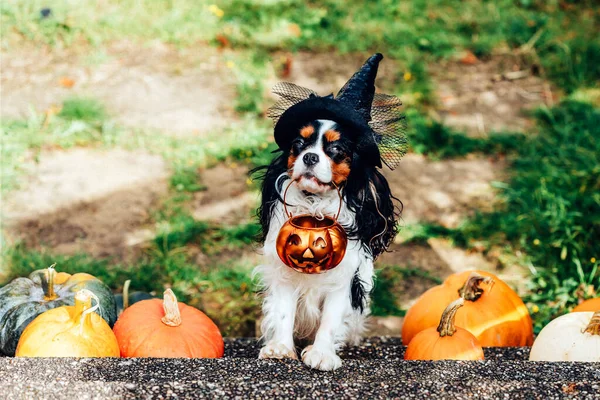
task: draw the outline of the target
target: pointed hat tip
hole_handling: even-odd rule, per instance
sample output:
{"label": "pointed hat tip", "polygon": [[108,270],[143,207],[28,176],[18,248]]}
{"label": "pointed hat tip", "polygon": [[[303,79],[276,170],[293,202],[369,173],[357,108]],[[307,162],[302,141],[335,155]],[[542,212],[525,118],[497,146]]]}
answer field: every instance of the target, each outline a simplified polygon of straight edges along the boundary
{"label": "pointed hat tip", "polygon": [[365,61],[363,67],[366,66],[377,67],[380,62],[384,57],[381,53],[375,53]]}
{"label": "pointed hat tip", "polygon": [[384,57],[381,53],[376,53],[370,57],[368,61],[369,62],[377,62],[381,61]]}

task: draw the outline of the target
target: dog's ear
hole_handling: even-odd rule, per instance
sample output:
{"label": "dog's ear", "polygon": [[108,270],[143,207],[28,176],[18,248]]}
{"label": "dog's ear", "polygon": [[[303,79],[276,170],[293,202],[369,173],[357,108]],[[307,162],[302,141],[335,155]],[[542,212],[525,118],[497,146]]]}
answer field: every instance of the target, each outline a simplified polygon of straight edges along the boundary
{"label": "dog's ear", "polygon": [[282,185],[278,183],[278,179],[287,169],[287,161],[285,155],[281,154],[267,166],[259,167],[253,170],[249,173],[258,179],[262,179],[262,193],[261,204],[256,212],[261,225],[261,232],[258,240],[263,243],[268,233],[269,228],[273,211],[278,201],[282,200],[277,185]]}
{"label": "dog's ear", "polygon": [[364,247],[372,254],[374,261],[391,244],[398,231],[397,222],[402,210],[402,203],[392,195],[387,181],[377,168],[366,168],[362,166],[359,157],[353,161],[352,171],[345,188],[344,192],[348,206],[356,215],[355,227],[350,228],[349,236],[359,239]]}

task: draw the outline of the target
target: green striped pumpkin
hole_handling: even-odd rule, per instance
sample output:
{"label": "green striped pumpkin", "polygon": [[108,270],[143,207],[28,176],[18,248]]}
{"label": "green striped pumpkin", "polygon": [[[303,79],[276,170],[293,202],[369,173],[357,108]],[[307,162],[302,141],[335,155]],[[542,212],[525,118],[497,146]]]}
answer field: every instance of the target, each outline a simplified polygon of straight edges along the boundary
{"label": "green striped pumpkin", "polygon": [[71,275],[63,272],[58,273],[52,268],[33,271],[28,278],[17,278],[0,289],[0,354],[8,356],[14,356],[19,339],[23,331],[30,322],[45,311],[58,307],[75,304],[74,296],[79,290],[88,289],[98,297],[100,302],[100,307],[97,312],[112,328],[117,318],[117,312],[115,299],[109,287],[93,276],[86,273],[79,273]]}

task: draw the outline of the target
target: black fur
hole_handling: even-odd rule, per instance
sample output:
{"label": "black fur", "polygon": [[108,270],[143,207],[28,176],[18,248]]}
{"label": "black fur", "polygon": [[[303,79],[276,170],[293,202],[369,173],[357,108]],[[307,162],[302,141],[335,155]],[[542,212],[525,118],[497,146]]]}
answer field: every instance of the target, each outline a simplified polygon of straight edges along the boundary
{"label": "black fur", "polygon": [[354,275],[352,280],[350,297],[351,303],[352,308],[356,310],[360,309],[360,312],[363,313],[366,303],[367,294],[364,288],[364,282],[360,279],[359,274],[357,269]]}
{"label": "black fur", "polygon": [[281,154],[274,158],[272,162],[267,166],[263,166],[256,168],[251,171],[251,175],[259,174],[257,178],[262,179],[262,200],[257,212],[261,226],[261,230],[259,238],[259,242],[264,242],[268,232],[271,218],[274,208],[279,201],[284,202],[279,193],[284,182],[276,182],[279,176],[287,170],[287,155]]}
{"label": "black fur", "polygon": [[[374,260],[390,245],[398,231],[397,222],[402,210],[402,203],[392,195],[387,181],[378,169],[362,161],[349,139],[351,136],[342,132],[342,141],[349,145],[349,150],[352,154],[351,172],[343,187],[342,192],[348,207],[356,214],[355,223],[350,226],[344,226],[349,238],[359,240],[364,248],[371,254]],[[252,172],[264,171],[262,189],[262,202],[258,212],[262,230],[260,238],[261,242],[265,240],[269,227],[273,209],[277,203],[282,200],[279,194],[283,181],[276,182],[283,172],[287,172],[287,153],[283,153],[274,159],[270,165],[257,168]]]}
{"label": "black fur", "polygon": [[391,244],[398,231],[397,223],[402,210],[402,203],[392,195],[387,180],[376,167],[365,167],[355,153],[352,163],[351,171],[343,190],[343,195],[349,209],[355,212],[356,216],[354,225],[350,227],[344,227],[349,237],[359,239],[364,248],[370,252],[374,260]]}

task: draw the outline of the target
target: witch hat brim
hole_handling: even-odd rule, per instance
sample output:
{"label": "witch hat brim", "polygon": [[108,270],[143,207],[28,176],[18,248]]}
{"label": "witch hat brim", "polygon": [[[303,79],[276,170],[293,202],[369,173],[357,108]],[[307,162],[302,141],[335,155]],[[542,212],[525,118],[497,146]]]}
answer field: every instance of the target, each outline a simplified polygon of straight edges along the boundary
{"label": "witch hat brim", "polygon": [[289,151],[292,141],[296,138],[299,129],[312,121],[319,119],[331,120],[342,126],[356,145],[356,152],[366,164],[378,167],[382,167],[382,161],[393,170],[406,151],[407,143],[405,135],[405,117],[400,113],[401,101],[395,96],[376,94],[374,83],[379,63],[384,56],[378,53],[369,58],[360,69],[353,75],[339,92],[335,99],[333,95],[322,97],[317,95],[314,91],[289,83],[282,82],[274,86],[273,92],[282,98],[269,109],[267,115],[275,121],[274,133],[275,141],[281,150]]}

